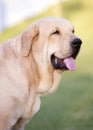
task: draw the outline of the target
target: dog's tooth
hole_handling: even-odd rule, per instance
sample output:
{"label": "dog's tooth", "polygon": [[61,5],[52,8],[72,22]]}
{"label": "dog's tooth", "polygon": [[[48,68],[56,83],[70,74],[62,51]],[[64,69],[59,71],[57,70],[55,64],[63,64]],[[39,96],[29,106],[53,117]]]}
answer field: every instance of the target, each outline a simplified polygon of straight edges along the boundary
{"label": "dog's tooth", "polygon": [[55,58],[55,62],[57,65],[57,58]]}

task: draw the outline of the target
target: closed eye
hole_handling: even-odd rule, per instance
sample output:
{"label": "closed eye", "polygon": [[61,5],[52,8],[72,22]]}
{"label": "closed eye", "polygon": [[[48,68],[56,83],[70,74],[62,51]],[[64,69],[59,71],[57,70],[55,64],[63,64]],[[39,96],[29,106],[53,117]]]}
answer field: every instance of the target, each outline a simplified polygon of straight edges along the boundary
{"label": "closed eye", "polygon": [[73,28],[72,33],[74,33],[75,32]]}
{"label": "closed eye", "polygon": [[56,31],[51,34],[54,34],[59,35],[60,33],[57,29]]}

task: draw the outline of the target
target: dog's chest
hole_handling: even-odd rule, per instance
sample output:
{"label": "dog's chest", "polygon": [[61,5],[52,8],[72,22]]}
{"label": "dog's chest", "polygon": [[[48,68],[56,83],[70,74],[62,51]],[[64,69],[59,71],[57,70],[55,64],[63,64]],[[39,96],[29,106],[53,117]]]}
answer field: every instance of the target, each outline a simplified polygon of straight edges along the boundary
{"label": "dog's chest", "polygon": [[30,97],[27,103],[26,104],[25,112],[23,116],[23,117],[27,119],[27,120],[31,118],[39,111],[41,102],[40,99],[40,97],[36,95],[37,96],[32,96],[34,95],[30,96]]}

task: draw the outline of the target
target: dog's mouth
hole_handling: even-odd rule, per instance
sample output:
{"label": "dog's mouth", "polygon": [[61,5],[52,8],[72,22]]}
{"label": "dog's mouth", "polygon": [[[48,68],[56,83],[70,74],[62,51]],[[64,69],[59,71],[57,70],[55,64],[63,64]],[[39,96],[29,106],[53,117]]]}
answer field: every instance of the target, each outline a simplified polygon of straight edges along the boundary
{"label": "dog's mouth", "polygon": [[75,71],[76,70],[76,66],[75,61],[76,55],[72,55],[66,58],[62,59],[61,59],[57,57],[53,54],[51,57],[51,62],[54,69],[58,69],[65,70]]}
{"label": "dog's mouth", "polygon": [[55,53],[54,52],[51,56],[51,61],[52,65],[54,68],[54,69],[69,70],[73,71],[77,69],[76,68],[75,60],[80,50],[80,49],[82,42],[79,38],[75,38],[71,43],[72,50],[72,54],[67,57],[66,57],[62,59],[61,59],[55,55],[57,54]]}

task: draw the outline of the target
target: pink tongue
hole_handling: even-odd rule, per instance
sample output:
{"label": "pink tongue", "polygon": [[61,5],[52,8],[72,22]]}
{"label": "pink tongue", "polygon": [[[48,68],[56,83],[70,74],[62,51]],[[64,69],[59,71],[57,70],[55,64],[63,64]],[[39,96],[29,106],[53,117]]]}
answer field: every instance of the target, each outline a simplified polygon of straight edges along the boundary
{"label": "pink tongue", "polygon": [[75,59],[72,57],[68,57],[70,58],[66,58],[64,61],[64,63],[65,63],[67,68],[72,71],[75,71],[76,69]]}

